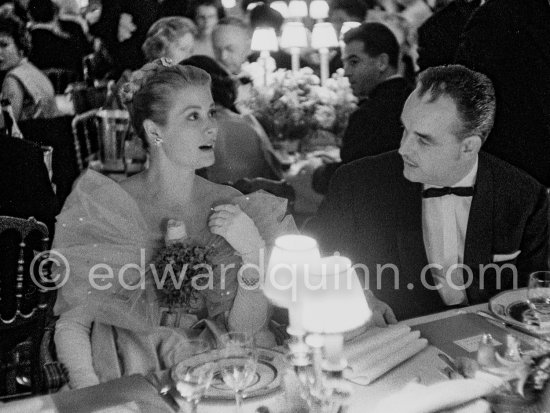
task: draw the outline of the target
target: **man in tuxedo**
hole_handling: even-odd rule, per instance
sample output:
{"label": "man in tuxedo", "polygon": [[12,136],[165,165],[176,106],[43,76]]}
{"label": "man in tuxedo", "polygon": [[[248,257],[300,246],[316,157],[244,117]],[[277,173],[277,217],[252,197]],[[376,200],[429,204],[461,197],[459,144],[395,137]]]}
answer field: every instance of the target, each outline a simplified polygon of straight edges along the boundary
{"label": "man in tuxedo", "polygon": [[546,0],[488,0],[485,4],[478,8],[466,25],[458,51],[456,63],[462,64],[471,69],[486,74],[494,84],[497,97],[497,108],[494,128],[482,149],[526,171],[547,187],[550,187],[550,3]]}
{"label": "man in tuxedo", "polygon": [[[309,229],[325,252],[338,251],[363,267],[366,288],[391,307],[399,320],[440,311],[453,306],[471,305],[486,301],[500,290],[526,285],[529,272],[547,269],[548,245],[548,201],[545,188],[532,178],[514,167],[479,150],[493,125],[495,109],[494,88],[486,76],[458,65],[429,68],[420,75],[419,84],[406,101],[401,117],[404,130],[399,150],[369,158],[364,158],[339,168],[332,180],[329,191]],[[375,310],[391,317],[389,309],[374,301]]]}
{"label": "man in tuxedo", "polygon": [[359,100],[359,107],[350,117],[344,136],[340,155],[342,162],[324,165],[315,171],[312,185],[317,192],[326,193],[330,179],[337,168],[341,165],[363,157],[376,155],[398,148],[402,130],[399,118],[405,101],[412,89],[408,82],[398,74],[399,44],[394,34],[385,24],[371,21],[347,32],[344,36],[345,46],[343,56],[345,74],[349,80],[354,94]]}

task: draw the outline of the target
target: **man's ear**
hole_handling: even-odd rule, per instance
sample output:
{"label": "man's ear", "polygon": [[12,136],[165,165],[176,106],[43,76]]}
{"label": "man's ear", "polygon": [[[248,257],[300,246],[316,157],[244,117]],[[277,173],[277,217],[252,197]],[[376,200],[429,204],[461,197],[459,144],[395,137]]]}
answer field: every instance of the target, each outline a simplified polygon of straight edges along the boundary
{"label": "man's ear", "polygon": [[149,119],[147,119],[143,121],[143,127],[145,132],[146,138],[150,146],[151,146],[153,142],[157,139],[162,139],[162,135],[160,129],[156,123]]}
{"label": "man's ear", "polygon": [[478,154],[481,148],[482,144],[482,140],[480,136],[476,135],[466,137],[461,144],[461,150],[464,155],[469,157],[474,156]]}
{"label": "man's ear", "polygon": [[389,66],[389,57],[387,53],[383,53],[378,56],[377,57],[377,65],[380,72],[383,72],[387,70]]}

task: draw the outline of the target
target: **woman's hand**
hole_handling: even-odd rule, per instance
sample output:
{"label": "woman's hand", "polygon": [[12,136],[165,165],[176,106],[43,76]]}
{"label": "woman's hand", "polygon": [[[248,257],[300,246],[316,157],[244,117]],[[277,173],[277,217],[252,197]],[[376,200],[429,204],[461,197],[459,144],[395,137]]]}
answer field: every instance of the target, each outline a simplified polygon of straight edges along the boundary
{"label": "woman's hand", "polygon": [[264,247],[264,242],[260,235],[258,230],[251,218],[241,210],[239,206],[230,204],[224,204],[213,208],[214,212],[210,217],[208,223],[211,232],[221,236],[242,256],[253,254],[257,254],[260,248]]}

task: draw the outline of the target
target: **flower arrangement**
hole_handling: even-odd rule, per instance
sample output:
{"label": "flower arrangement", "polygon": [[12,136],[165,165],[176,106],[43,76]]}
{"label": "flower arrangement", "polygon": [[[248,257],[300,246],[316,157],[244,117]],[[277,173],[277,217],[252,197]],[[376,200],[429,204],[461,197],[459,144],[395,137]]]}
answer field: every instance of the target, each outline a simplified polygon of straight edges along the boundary
{"label": "flower arrangement", "polygon": [[205,273],[204,265],[211,265],[211,261],[210,257],[213,251],[211,247],[204,247],[190,244],[183,242],[176,242],[167,245],[159,250],[153,260],[153,262],[158,274],[167,274],[164,280],[160,294],[162,304],[167,306],[171,312],[175,308],[190,306],[193,301],[197,299],[198,292],[195,286],[205,285],[208,281]]}
{"label": "flower arrangement", "polygon": [[283,69],[270,73],[267,78],[269,86],[263,86],[263,78],[256,68],[257,63],[250,63],[242,69],[252,77],[254,87],[245,103],[259,120],[272,140],[276,142],[286,140],[303,140],[312,132],[319,130],[327,131],[339,136],[345,129],[349,116],[356,108],[356,99],[351,90],[348,79],[343,75],[343,69],[338,70],[322,87],[319,77],[315,75],[312,69],[308,67],[301,68],[297,73]]}

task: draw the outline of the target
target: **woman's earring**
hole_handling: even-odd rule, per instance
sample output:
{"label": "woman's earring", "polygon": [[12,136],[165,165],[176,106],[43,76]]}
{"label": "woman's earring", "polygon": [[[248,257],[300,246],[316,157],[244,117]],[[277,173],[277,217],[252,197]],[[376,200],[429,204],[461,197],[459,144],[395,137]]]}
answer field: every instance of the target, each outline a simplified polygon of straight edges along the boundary
{"label": "woman's earring", "polygon": [[158,147],[159,146],[162,144],[163,141],[164,140],[158,137],[157,136],[154,140],[154,145]]}

